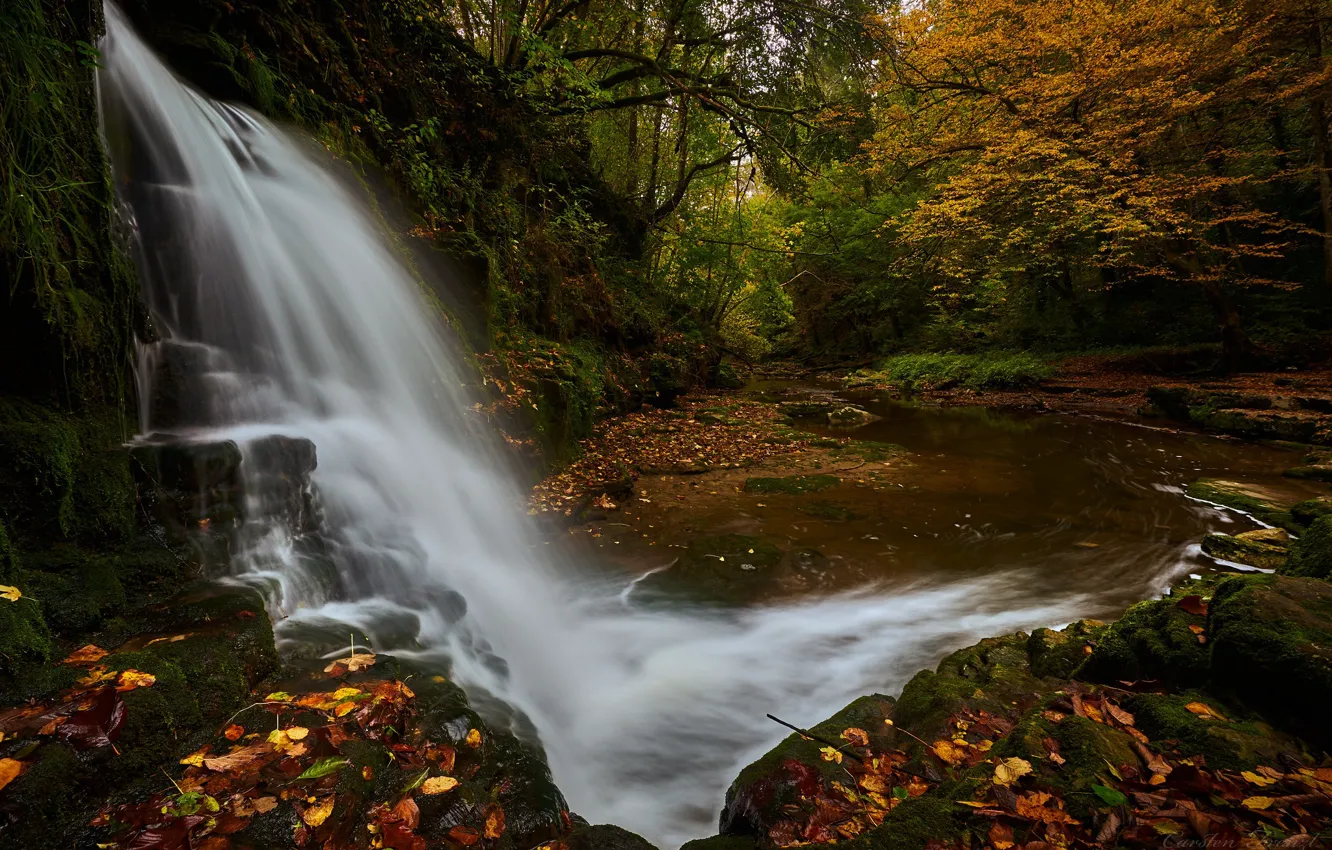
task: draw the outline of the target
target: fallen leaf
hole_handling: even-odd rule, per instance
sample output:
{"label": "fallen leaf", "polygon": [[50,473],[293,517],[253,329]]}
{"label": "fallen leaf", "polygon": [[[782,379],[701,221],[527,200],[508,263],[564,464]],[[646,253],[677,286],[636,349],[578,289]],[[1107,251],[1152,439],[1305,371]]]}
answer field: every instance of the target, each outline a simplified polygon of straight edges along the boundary
{"label": "fallen leaf", "polygon": [[334,798],[330,796],[310,807],[306,809],[302,815],[302,820],[308,825],[316,828],[322,825],[333,811],[334,802]]}
{"label": "fallen leaf", "polygon": [[92,700],[85,704],[55,731],[59,736],[79,748],[111,746],[119,734],[126,715],[125,703],[114,688],[107,686],[98,690]]}
{"label": "fallen leaf", "polygon": [[1000,760],[994,771],[993,780],[996,785],[1009,786],[1016,782],[1023,776],[1030,774],[1033,770],[1029,761],[1015,757]]}
{"label": "fallen leaf", "polygon": [[354,653],[346,658],[338,659],[330,664],[324,669],[324,673],[357,672],[372,666],[376,663],[376,655],[368,653]]}
{"label": "fallen leaf", "polygon": [[484,823],[484,837],[491,840],[495,840],[501,837],[505,831],[506,825],[505,815],[502,809],[497,805],[493,805],[489,809],[486,815]]}
{"label": "fallen leaf", "polygon": [[996,850],[1010,850],[1015,844],[1012,828],[996,820],[991,826],[988,833],[988,837],[991,845]]}
{"label": "fallen leaf", "polygon": [[319,779],[333,774],[350,764],[350,760],[346,758],[337,756],[330,756],[318,760],[312,765],[297,776],[297,780]]}
{"label": "fallen leaf", "polygon": [[1098,784],[1092,784],[1090,787],[1093,792],[1105,805],[1113,807],[1123,806],[1128,803],[1128,798],[1119,790]]}
{"label": "fallen leaf", "polygon": [[233,742],[238,740],[245,735],[245,730],[242,726],[233,724],[233,725],[228,726],[224,733],[224,737],[228,740]]}
{"label": "fallen leaf", "polygon": [[243,768],[257,760],[275,752],[273,745],[266,741],[255,743],[222,756],[207,758],[203,759],[203,766],[214,772],[226,772]]}
{"label": "fallen leaf", "polygon": [[1197,616],[1206,616],[1208,613],[1208,603],[1201,596],[1195,595],[1189,595],[1180,600],[1176,606],[1187,613]]}
{"label": "fallen leaf", "polygon": [[465,741],[468,746],[475,749],[481,746],[482,738],[480,731],[474,728],[467,733]]}
{"label": "fallen leaf", "polygon": [[869,746],[869,735],[865,730],[855,727],[844,729],[841,735],[842,739],[848,741],[851,745],[859,747],[865,747]]}
{"label": "fallen leaf", "polygon": [[[1135,741],[1134,746],[1150,772],[1162,778],[1172,772],[1173,768],[1164,760],[1160,754],[1151,751],[1144,745]],[[1160,784],[1153,781],[1151,784]]]}
{"label": "fallen leaf", "polygon": [[23,772],[24,768],[24,764],[17,760],[9,758],[0,759],[0,791],[9,784]]}
{"label": "fallen leaf", "polygon": [[151,646],[159,643],[168,642],[180,642],[192,636],[190,633],[186,633],[167,637],[156,638],[148,642],[145,646]]}
{"label": "fallen leaf", "polygon": [[439,776],[426,779],[421,786],[422,793],[432,796],[448,792],[460,785],[459,780],[453,777]]}
{"label": "fallen leaf", "polygon": [[180,764],[189,766],[202,767],[207,756],[207,750],[206,748],[179,760]]}
{"label": "fallen leaf", "polygon": [[843,754],[838,750],[829,746],[825,746],[820,749],[820,757],[825,761],[840,764],[843,759]]}
{"label": "fallen leaf", "polygon": [[1251,771],[1242,771],[1241,776],[1249,783],[1260,787],[1264,787],[1274,784],[1277,780],[1265,777]]}
{"label": "fallen leaf", "polygon": [[942,760],[951,765],[957,765],[962,763],[966,758],[966,754],[952,742],[941,740],[935,742],[932,746],[933,752]]}
{"label": "fallen leaf", "polygon": [[252,805],[257,813],[263,814],[273,810],[280,804],[276,797],[270,796],[257,798],[252,801]]}
{"label": "fallen leaf", "polygon": [[1060,808],[1046,806],[1046,803],[1052,799],[1052,795],[1045,792],[1031,792],[1018,797],[1016,803],[1017,814],[1021,817],[1049,824],[1060,823],[1077,823],[1076,819]]}
{"label": "fallen leaf", "polygon": [[415,829],[419,826],[420,820],[420,811],[418,806],[414,800],[410,797],[404,797],[392,810],[393,815],[403,821],[406,826],[410,829]]}
{"label": "fallen leaf", "polygon": [[448,833],[449,838],[456,842],[465,846],[470,846],[478,842],[481,837],[480,833],[475,830],[468,827],[460,826],[454,826]]}
{"label": "fallen leaf", "polygon": [[1204,703],[1198,702],[1187,703],[1185,708],[1192,713],[1201,717],[1216,719],[1224,722],[1228,722],[1226,717],[1219,712]]}
{"label": "fallen leaf", "polygon": [[105,650],[90,643],[75,651],[63,660],[62,663],[73,665],[90,665],[106,657],[109,653]]}
{"label": "fallen leaf", "polygon": [[1119,723],[1124,726],[1130,727],[1134,725],[1135,719],[1133,714],[1119,707],[1109,700],[1105,700],[1102,707]]}
{"label": "fallen leaf", "polygon": [[300,741],[306,738],[309,733],[309,729],[305,727],[293,726],[285,730],[288,738],[293,741]]}
{"label": "fallen leaf", "polygon": [[0,599],[4,599],[10,602],[17,602],[22,596],[21,591],[16,587],[12,586],[0,585]]}
{"label": "fallen leaf", "polygon": [[156,677],[152,674],[130,669],[122,671],[115,689],[120,692],[127,692],[142,687],[149,687],[156,683]]}
{"label": "fallen leaf", "polygon": [[1264,810],[1270,808],[1274,802],[1274,798],[1263,796],[1255,796],[1243,799],[1241,804],[1246,808],[1253,810]]}

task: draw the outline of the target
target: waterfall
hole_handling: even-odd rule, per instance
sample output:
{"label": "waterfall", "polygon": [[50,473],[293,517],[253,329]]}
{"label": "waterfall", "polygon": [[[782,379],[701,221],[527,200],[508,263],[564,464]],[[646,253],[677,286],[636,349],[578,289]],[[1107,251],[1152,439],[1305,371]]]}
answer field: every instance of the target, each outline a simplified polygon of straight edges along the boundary
{"label": "waterfall", "polygon": [[1072,594],[1036,602],[1022,572],[1002,572],[965,584],[880,588],[792,605],[723,612],[637,610],[624,601],[621,586],[586,567],[553,559],[528,526],[521,500],[468,396],[456,349],[429,294],[329,155],[316,145],[242,108],[211,101],[179,81],[134,34],[125,16],[109,4],[99,84],[104,130],[121,199],[137,236],[144,291],[161,339],[144,343],[141,373],[146,395],[168,396],[172,405],[143,405],[143,439],[234,439],[255,468],[261,438],[277,435],[313,441],[323,544],[313,549],[288,529],[251,511],[230,578],[265,589],[283,651],[332,651],[353,627],[369,637],[375,649],[440,665],[474,694],[501,701],[530,723],[573,810],[594,822],[616,822],[666,847],[714,832],[725,789],[738,770],[785,735],[764,712],[812,725],[865,692],[896,692],[908,676],[953,647],[1018,628],[1067,622],[1080,608]]}

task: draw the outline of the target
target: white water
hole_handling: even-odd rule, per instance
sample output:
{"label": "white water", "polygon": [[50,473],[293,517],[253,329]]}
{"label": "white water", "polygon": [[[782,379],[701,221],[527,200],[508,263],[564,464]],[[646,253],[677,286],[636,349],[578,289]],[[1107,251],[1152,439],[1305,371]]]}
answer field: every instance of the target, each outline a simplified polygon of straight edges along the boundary
{"label": "white water", "polygon": [[[520,501],[474,417],[435,310],[356,195],[343,188],[324,153],[243,110],[211,102],[180,84],[137,38],[115,7],[110,7],[100,83],[106,132],[122,191],[141,230],[147,294],[167,344],[197,355],[202,403],[191,433],[245,439],[272,433],[308,437],[318,446],[317,484],[339,583],[329,584],[285,531],[256,524],[236,567],[244,579],[267,586],[284,649],[297,651],[320,635],[344,636],[352,625],[371,637],[375,648],[452,664],[452,674],[475,693],[493,695],[523,712],[535,727],[573,810],[595,822],[618,822],[666,848],[714,832],[725,789],[738,770],[784,736],[764,712],[812,725],[865,692],[897,692],[908,676],[952,648],[1020,628],[1068,622],[1086,602],[1072,594],[1034,604],[1027,575],[1010,571],[965,584],[881,589],[799,605],[720,614],[644,612],[628,608],[619,591],[576,567],[544,560],[527,528]],[[146,386],[164,344],[145,347]],[[467,614],[459,619],[450,591],[466,599]],[[145,434],[158,426],[145,406]]]}

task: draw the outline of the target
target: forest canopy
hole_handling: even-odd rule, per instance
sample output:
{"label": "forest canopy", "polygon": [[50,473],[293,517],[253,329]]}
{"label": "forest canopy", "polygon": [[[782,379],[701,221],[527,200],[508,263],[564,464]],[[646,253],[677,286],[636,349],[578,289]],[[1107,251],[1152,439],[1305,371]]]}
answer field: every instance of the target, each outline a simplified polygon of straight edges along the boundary
{"label": "forest canopy", "polygon": [[904,3],[767,0],[750,4],[708,0],[449,0],[434,12],[492,64],[524,80],[525,89],[547,114],[576,118],[588,135],[597,174],[630,202],[643,236],[638,285],[679,300],[703,326],[720,332],[729,352],[751,360],[779,345],[789,352],[850,355],[912,348],[1040,347],[1062,349],[1153,343],[1222,342],[1233,366],[1262,344],[1280,345],[1323,326],[1332,272],[1332,189],[1328,169],[1326,3],[1311,0],[1269,2],[1094,0],[946,0]]}

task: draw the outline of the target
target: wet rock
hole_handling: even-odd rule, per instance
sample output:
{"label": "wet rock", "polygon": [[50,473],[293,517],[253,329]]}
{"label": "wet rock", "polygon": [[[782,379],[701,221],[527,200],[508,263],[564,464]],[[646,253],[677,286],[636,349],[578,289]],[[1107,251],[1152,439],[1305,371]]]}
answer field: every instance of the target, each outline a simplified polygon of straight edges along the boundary
{"label": "wet rock", "polygon": [[837,486],[842,480],[832,475],[804,475],[772,478],[747,478],[743,490],[748,493],[765,494],[781,494],[798,495],[819,491]]}
{"label": "wet rock", "polygon": [[828,424],[832,427],[849,429],[859,427],[877,421],[882,418],[862,409],[850,406],[844,406],[831,411],[827,415]]}
{"label": "wet rock", "polygon": [[[961,710],[983,711],[1012,720],[1034,703],[1048,686],[1031,668],[1027,648],[1030,637],[1025,632],[985,641],[955,652],[944,659],[934,671],[927,670],[917,673],[905,686],[895,708],[894,719],[898,726],[930,742],[946,735],[948,717]],[[894,745],[911,750],[915,743],[906,736],[901,736]]]}
{"label": "wet rock", "polygon": [[1326,579],[1332,576],[1332,514],[1317,517],[1302,535],[1291,544],[1289,558],[1278,570],[1287,575]]}
{"label": "wet rock", "polygon": [[[821,759],[820,751],[825,744],[793,733],[760,759],[745,768],[728,789],[719,824],[721,835],[749,837],[765,847],[770,828],[788,816],[783,807],[812,805],[802,798],[814,798],[820,784],[830,788],[833,781],[844,781],[846,774],[838,764]],[[869,732],[871,747],[879,751],[891,748],[893,736],[884,721],[894,716],[894,700],[881,694],[860,698],[832,717],[808,730],[816,735],[831,741],[840,741],[843,730],[853,726]]]}
{"label": "wet rock", "polygon": [[1208,534],[1202,542],[1202,550],[1213,558],[1270,570],[1277,570],[1286,563],[1291,537],[1283,528],[1253,530],[1236,535]]}
{"label": "wet rock", "polygon": [[1219,479],[1200,479],[1187,487],[1187,495],[1193,498],[1234,509],[1249,514],[1267,524],[1297,531],[1298,527],[1290,515],[1291,500],[1267,488],[1250,483]]}
{"label": "wet rock", "polygon": [[753,838],[745,836],[718,835],[707,838],[697,839],[687,842],[681,846],[680,850],[754,850],[756,845]]}
{"label": "wet rock", "polygon": [[1297,503],[1291,507],[1290,513],[1294,522],[1302,528],[1306,528],[1319,518],[1323,516],[1332,515],[1332,497],[1323,496]]}
{"label": "wet rock", "polygon": [[1027,644],[1029,664],[1033,674],[1040,677],[1070,678],[1086,659],[1099,637],[1108,627],[1102,622],[1095,620],[1081,620],[1060,630],[1042,628],[1034,630]]}
{"label": "wet rock", "polygon": [[740,604],[771,591],[788,571],[782,549],[764,538],[740,535],[695,538],[673,566],[663,571],[650,575],[638,584],[636,591],[650,598],[664,596],[681,597],[712,604]]}
{"label": "wet rock", "polygon": [[[1263,721],[1247,717],[1209,694],[1194,691],[1175,694],[1144,693],[1125,698],[1122,706],[1134,715],[1137,728],[1153,740],[1171,740],[1179,754],[1186,756],[1204,756],[1209,767],[1240,771],[1278,763],[1282,753],[1299,753],[1302,748],[1300,744]],[[1200,702],[1209,706],[1224,718],[1200,716],[1186,707]]]}
{"label": "wet rock", "polygon": [[1177,421],[1195,424],[1208,429],[1251,439],[1286,440],[1310,444],[1326,444],[1332,437],[1328,424],[1316,410],[1291,397],[1246,393],[1228,389],[1200,387],[1158,387],[1148,389],[1149,408]]}
{"label": "wet rock", "polygon": [[640,836],[615,825],[590,825],[577,828],[565,838],[564,842],[570,850],[656,850],[655,846]]}
{"label": "wet rock", "polygon": [[1180,598],[1170,597],[1142,602],[1128,609],[1122,618],[1100,635],[1091,654],[1076,674],[1079,679],[1107,683],[1153,679],[1181,686],[1201,685],[1208,680],[1210,659],[1207,646],[1199,640],[1200,630],[1206,627],[1206,617],[1188,612],[1179,606]]}
{"label": "wet rock", "polygon": [[778,405],[779,410],[786,416],[796,418],[825,417],[837,409],[837,405],[831,401],[823,400],[807,400],[803,401],[791,401],[783,402]]}
{"label": "wet rock", "polygon": [[1332,704],[1332,583],[1311,578],[1264,576],[1228,579],[1219,585],[1211,604],[1210,646],[1212,650],[1211,683],[1214,690],[1231,694],[1245,705],[1262,713],[1269,721],[1306,739],[1312,745],[1325,749],[1332,746],[1332,729],[1327,722],[1328,706]]}

